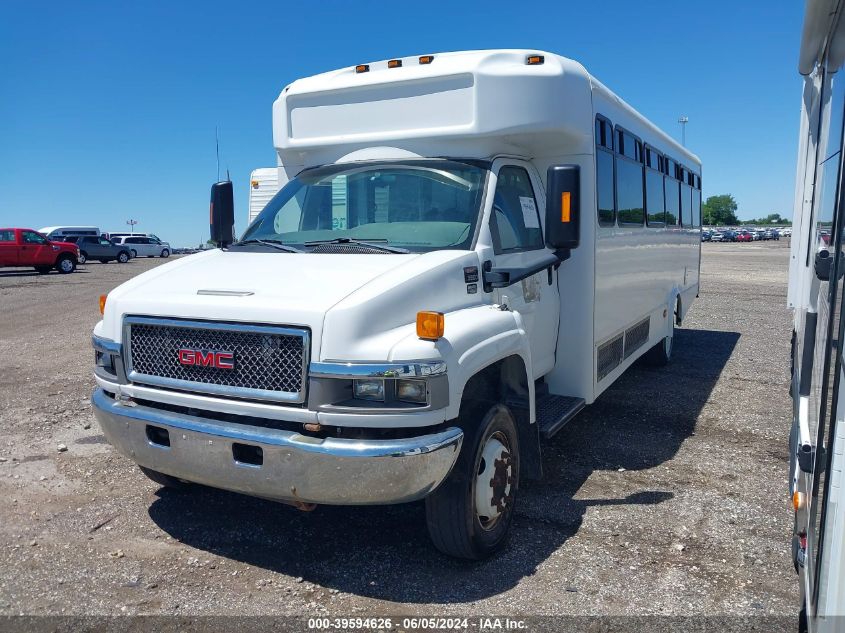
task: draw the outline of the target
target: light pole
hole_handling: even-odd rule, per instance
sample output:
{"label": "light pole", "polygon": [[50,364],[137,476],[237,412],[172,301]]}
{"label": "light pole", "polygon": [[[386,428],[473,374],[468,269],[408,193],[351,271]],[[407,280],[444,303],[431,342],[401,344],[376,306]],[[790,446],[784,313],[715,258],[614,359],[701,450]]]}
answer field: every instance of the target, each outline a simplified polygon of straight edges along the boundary
{"label": "light pole", "polygon": [[681,116],[678,120],[678,121],[681,125],[682,131],[682,144],[685,148],[685,127],[689,120],[687,116]]}
{"label": "light pole", "polygon": [[133,219],[128,219],[130,220],[127,220],[126,224],[130,226],[130,233],[134,235],[134,226],[138,224],[138,221]]}

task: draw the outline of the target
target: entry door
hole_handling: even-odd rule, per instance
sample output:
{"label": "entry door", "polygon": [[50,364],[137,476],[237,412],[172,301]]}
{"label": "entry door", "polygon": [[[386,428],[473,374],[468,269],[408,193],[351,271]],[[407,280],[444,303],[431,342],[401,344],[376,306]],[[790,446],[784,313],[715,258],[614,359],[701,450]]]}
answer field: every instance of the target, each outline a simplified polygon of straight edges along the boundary
{"label": "entry door", "polygon": [[[494,161],[493,170],[497,177],[490,226],[495,255],[494,267],[521,268],[537,262],[551,251],[546,248],[540,219],[545,200],[540,180],[530,165],[509,159]],[[549,372],[554,367],[560,306],[555,271],[550,278],[548,270],[544,270],[507,287],[494,290],[497,303],[506,303],[513,312],[518,314],[530,339],[532,375],[535,379]]]}
{"label": "entry door", "polygon": [[19,253],[19,264],[27,266],[52,265],[55,260],[51,245],[44,237],[33,231],[21,231],[21,242]]}

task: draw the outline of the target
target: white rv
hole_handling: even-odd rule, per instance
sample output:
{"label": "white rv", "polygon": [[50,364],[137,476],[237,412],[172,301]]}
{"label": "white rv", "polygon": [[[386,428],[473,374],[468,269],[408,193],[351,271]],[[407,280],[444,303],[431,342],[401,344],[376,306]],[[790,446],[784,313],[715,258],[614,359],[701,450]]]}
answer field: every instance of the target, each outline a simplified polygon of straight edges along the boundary
{"label": "white rv", "polygon": [[271,168],[260,168],[252,171],[250,178],[248,209],[248,225],[253,221],[277,192],[280,188],[279,181],[279,167],[273,167]]}
{"label": "white rv", "polygon": [[[701,167],[699,160],[596,80],[579,63],[553,54],[523,50],[495,50],[428,55],[363,64],[296,81],[283,89],[273,108],[274,142],[286,183],[236,242],[146,272],[110,292],[92,340],[97,353],[95,411],[108,440],[156,481],[167,486],[195,482],[298,505],[402,503],[425,498],[429,532],[438,549],[458,557],[481,558],[501,547],[511,523],[521,481],[542,476],[542,443],[600,395],[640,356],[662,365],[671,358],[674,328],[683,320],[697,294],[699,279]],[[212,229],[231,224],[231,182],[212,188]]]}
{"label": "white rv", "polygon": [[795,515],[792,554],[801,587],[800,630],[827,633],[845,632],[845,389],[842,352],[845,329],[843,314],[845,259],[842,242],[845,211],[842,195],[843,160],[843,114],[845,107],[845,5],[842,0],[807,0],[799,56],[799,72],[804,76],[791,250],[788,302],[793,311],[792,368],[793,423],[790,438],[790,492]]}

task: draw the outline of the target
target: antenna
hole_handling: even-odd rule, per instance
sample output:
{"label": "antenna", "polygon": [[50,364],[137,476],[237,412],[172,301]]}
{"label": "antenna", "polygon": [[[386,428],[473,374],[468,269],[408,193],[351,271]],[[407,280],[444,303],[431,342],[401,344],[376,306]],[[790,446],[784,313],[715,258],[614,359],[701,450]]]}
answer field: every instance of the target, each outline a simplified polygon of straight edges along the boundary
{"label": "antenna", "polygon": [[219,149],[219,127],[215,125],[215,132],[216,152],[217,174],[217,181],[220,182],[220,172]]}

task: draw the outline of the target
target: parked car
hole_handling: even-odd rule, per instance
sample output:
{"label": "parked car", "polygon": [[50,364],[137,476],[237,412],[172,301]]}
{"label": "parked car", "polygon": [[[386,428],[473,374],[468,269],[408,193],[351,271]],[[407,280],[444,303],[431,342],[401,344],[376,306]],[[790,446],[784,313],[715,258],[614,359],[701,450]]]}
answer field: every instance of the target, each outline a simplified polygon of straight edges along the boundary
{"label": "parked car", "polygon": [[764,230],[754,230],[756,231],[752,231],[752,236],[753,234],[755,240],[764,240],[769,239],[766,235],[766,231]]}
{"label": "parked car", "polygon": [[1,228],[0,233],[0,267],[32,267],[41,274],[49,273],[52,268],[64,274],[73,272],[76,268],[79,252],[75,244],[48,240],[45,236],[31,229],[21,228]]}
{"label": "parked car", "polygon": [[129,249],[131,256],[161,257],[166,258],[170,256],[171,250],[169,243],[161,241],[156,237],[136,236],[121,236],[112,238],[112,243],[119,246],[124,246]]}
{"label": "parked car", "polygon": [[710,241],[715,242],[719,242],[724,241],[724,232],[722,231],[714,231],[710,237]]}
{"label": "parked car", "polygon": [[733,230],[728,230],[723,232],[722,241],[727,242],[737,242],[737,232]]}
{"label": "parked car", "polygon": [[69,243],[75,243],[79,248],[78,264],[84,264],[90,259],[95,259],[104,264],[114,260],[123,263],[128,262],[131,257],[131,252],[127,247],[114,244],[104,237],[84,236],[73,236],[66,238]]}
{"label": "parked car", "polygon": [[754,239],[752,235],[749,231],[738,231],[736,234],[736,240],[734,241],[741,242],[750,242]]}
{"label": "parked car", "polygon": [[765,239],[774,240],[779,240],[780,238],[780,234],[778,230],[776,229],[768,229],[766,230],[767,238]]}
{"label": "parked car", "polygon": [[702,242],[711,241],[713,233],[712,231],[707,230],[703,230],[701,233],[701,240]]}

